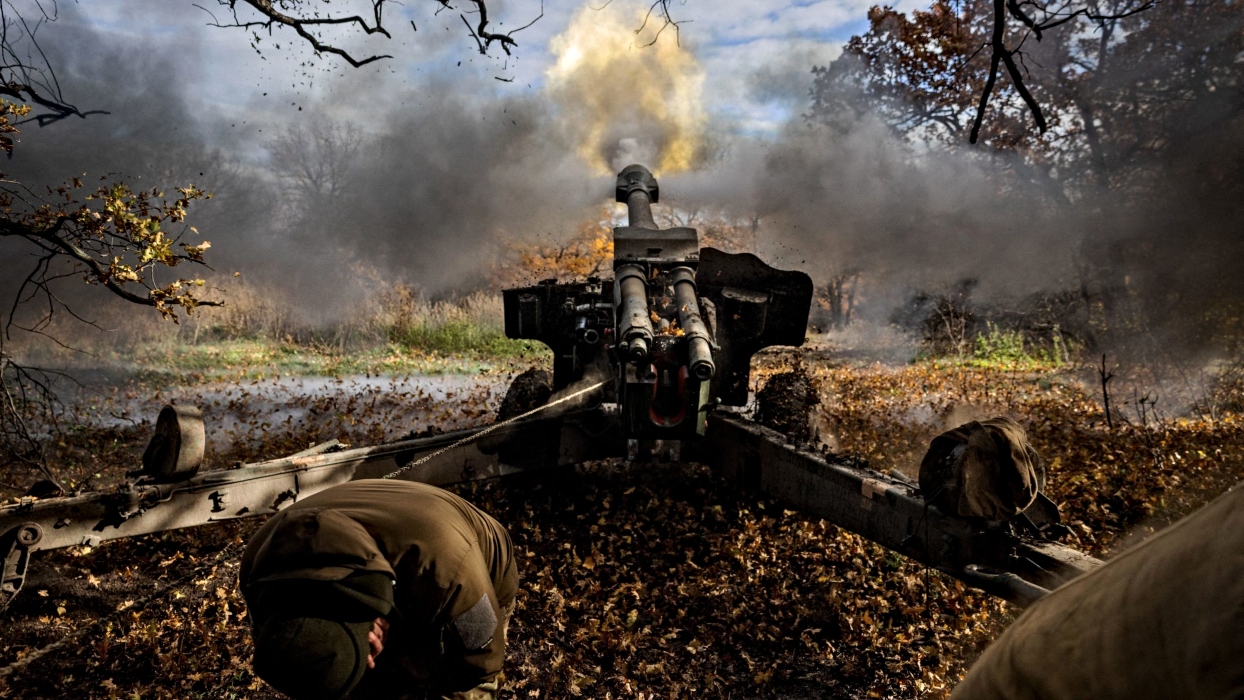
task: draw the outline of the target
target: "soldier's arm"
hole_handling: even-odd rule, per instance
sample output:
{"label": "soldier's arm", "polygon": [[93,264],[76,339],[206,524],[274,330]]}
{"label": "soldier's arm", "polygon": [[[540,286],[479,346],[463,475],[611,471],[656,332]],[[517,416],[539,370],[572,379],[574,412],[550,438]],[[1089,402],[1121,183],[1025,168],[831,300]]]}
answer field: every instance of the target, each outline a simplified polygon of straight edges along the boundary
{"label": "soldier's arm", "polygon": [[455,578],[455,585],[444,608],[442,637],[449,690],[465,690],[494,681],[504,663],[506,611],[502,610],[492,584],[490,572],[474,548],[466,557]]}

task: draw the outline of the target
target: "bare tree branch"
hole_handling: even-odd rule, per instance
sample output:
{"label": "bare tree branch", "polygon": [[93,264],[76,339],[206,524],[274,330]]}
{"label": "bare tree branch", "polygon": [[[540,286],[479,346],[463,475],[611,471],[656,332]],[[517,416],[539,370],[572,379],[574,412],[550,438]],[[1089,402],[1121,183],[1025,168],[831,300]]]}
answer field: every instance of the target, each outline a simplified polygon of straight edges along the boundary
{"label": "bare tree branch", "polygon": [[994,20],[990,44],[991,50],[991,61],[988,76],[980,97],[977,111],[970,134],[969,142],[973,144],[977,142],[981,125],[983,121],[988,102],[994,89],[1001,59],[1006,50],[1003,40],[1005,30],[1006,16],[1002,10],[1005,0],[994,0]]}
{"label": "bare tree branch", "polygon": [[58,412],[61,406],[51,385],[51,377],[57,373],[26,367],[14,362],[0,345],[0,465],[15,464],[35,469],[58,490],[63,491],[48,463],[39,433],[56,429]]}
{"label": "bare tree branch", "polygon": [[1001,56],[1014,86],[1029,109],[1037,125],[1039,132],[1044,133],[1047,128],[1046,120],[1040,106],[1030,93],[1014,60],[1014,52],[1004,51]]}
{"label": "bare tree branch", "polygon": [[56,19],[56,14],[50,14],[41,5],[37,5],[42,16],[32,24],[17,9],[10,0],[0,0],[0,96],[11,98],[15,102],[36,105],[48,111],[17,122],[35,121],[42,126],[73,116],[84,118],[89,115],[108,113],[101,110],[82,110],[64,99],[54,68],[38,43],[36,35],[41,26]]}
{"label": "bare tree branch", "polygon": [[[196,4],[213,18],[209,26],[224,28],[265,29],[271,34],[274,27],[283,26],[292,29],[318,53],[337,55],[356,68],[393,56],[386,54],[376,54],[359,57],[317,35],[312,29],[327,27],[351,27],[361,30],[368,35],[378,34],[391,39],[391,34],[384,25],[383,10],[385,4],[394,0],[370,0],[373,17],[370,21],[360,15],[320,16],[319,5],[307,0],[216,0],[220,5],[228,9],[232,21],[223,22],[205,8]],[[464,15],[460,15],[481,54],[486,54],[494,43],[499,44],[506,54],[510,56],[510,49],[518,44],[512,35],[529,27],[544,16],[543,1],[540,14],[529,23],[512,31],[503,33],[489,31],[488,9],[485,0],[468,0],[473,6],[478,19],[473,25]],[[239,17],[239,5],[247,6],[259,13],[262,19],[244,20]],[[444,9],[454,10],[450,0],[436,0],[440,6],[437,13]],[[412,29],[417,30],[412,20]]]}
{"label": "bare tree branch", "polygon": [[[1114,13],[1100,13],[1092,6],[1072,8],[1071,0],[1067,0],[1060,7],[1052,9],[1031,0],[994,0],[992,37],[988,45],[991,52],[990,70],[980,97],[969,140],[973,144],[977,143],[988,102],[995,88],[999,64],[1004,65],[1013,85],[1028,109],[1041,133],[1047,130],[1047,122],[1039,103],[1031,93],[1015,60],[1016,55],[1022,55],[1023,38],[1017,48],[1009,50],[1005,41],[1008,17],[1015,17],[1039,42],[1044,32],[1082,17],[1098,24],[1121,19],[1143,12],[1155,6],[1156,0],[1147,0],[1136,6]],[[1025,10],[1025,5],[1034,10],[1033,15]]]}
{"label": "bare tree branch", "polygon": [[[273,0],[217,0],[221,5],[228,7],[233,19],[233,23],[223,24],[213,19],[209,26],[225,28],[251,28],[260,27],[268,30],[270,34],[274,26],[285,26],[292,29],[312,46],[314,52],[339,56],[356,68],[386,58],[392,58],[391,55],[373,55],[359,59],[339,47],[326,43],[307,29],[311,27],[352,25],[370,35],[379,34],[391,39],[390,33],[383,27],[383,6],[387,0],[372,0],[374,22],[370,24],[362,17],[357,15],[330,17],[297,17],[280,11],[274,5]],[[253,21],[241,21],[238,16],[238,6],[239,2],[251,7],[266,19]],[[296,7],[302,4],[301,0],[295,0],[290,4]]]}
{"label": "bare tree branch", "polygon": [[[475,5],[478,18],[477,24],[473,27],[463,14],[459,16],[476,42],[479,52],[485,56],[493,41],[499,43],[506,55],[512,55],[509,48],[518,44],[512,37],[512,34],[530,27],[537,21],[543,17],[544,9],[542,0],[540,14],[529,23],[508,33],[497,33],[489,32],[486,28],[489,22],[487,14],[487,8],[484,0],[468,0]],[[449,0],[436,0],[441,4],[443,9],[453,9]]]}
{"label": "bare tree branch", "polygon": [[[1054,28],[1073,20],[1078,17],[1083,17],[1094,22],[1101,22],[1122,19],[1153,8],[1156,4],[1156,0],[1142,3],[1134,8],[1117,13],[1097,13],[1088,8],[1080,8],[1065,14],[1061,12],[1052,13],[1045,22],[1028,24],[1039,41],[1041,38],[1041,32]],[[1013,9],[1018,10],[1018,5]],[[1027,24],[1033,20],[1028,20]]]}
{"label": "bare tree branch", "polygon": [[676,38],[676,42],[680,47],[680,25],[692,20],[674,21],[669,9],[669,0],[655,0],[648,9],[641,25],[635,32],[637,36],[645,29],[652,18],[653,13],[656,12],[661,23],[651,41],[643,45],[645,47],[654,45],[664,30],[673,26]]}

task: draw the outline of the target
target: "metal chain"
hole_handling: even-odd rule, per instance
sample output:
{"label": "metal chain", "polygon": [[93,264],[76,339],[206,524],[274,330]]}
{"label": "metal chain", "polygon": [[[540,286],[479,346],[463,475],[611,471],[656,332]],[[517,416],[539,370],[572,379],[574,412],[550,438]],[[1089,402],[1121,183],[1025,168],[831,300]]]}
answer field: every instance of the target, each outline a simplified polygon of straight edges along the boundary
{"label": "metal chain", "polygon": [[456,448],[473,442],[496,430],[519,420],[524,419],[557,405],[591,392],[607,384],[610,380],[604,380],[529,411],[501,422],[492,425],[431,453],[382,477],[386,479],[392,479],[411,469],[421,465],[439,456]]}
{"label": "metal chain", "polygon": [[163,586],[133,605],[119,609],[86,625],[55,641],[0,669],[0,679],[4,678],[32,663],[50,654],[93,631],[103,625],[117,620],[125,612],[142,610],[152,603],[196,578],[206,571],[220,564],[228,558],[237,554],[242,546],[235,544],[224,548],[214,557],[185,575]]}

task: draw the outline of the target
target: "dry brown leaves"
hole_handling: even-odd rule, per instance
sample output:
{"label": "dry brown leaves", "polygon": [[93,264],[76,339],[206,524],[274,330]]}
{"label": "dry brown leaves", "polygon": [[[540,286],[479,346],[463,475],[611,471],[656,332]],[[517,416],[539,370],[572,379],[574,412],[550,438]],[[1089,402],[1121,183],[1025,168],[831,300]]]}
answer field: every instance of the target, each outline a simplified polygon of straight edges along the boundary
{"label": "dry brown leaves", "polygon": [[464,493],[507,523],[524,558],[523,577],[507,678],[514,697],[669,698],[694,697],[918,697],[943,691],[962,671],[958,660],[974,652],[1006,616],[1002,606],[825,522],[721,487],[706,468],[691,466],[588,464],[532,490],[488,485]]}
{"label": "dry brown leaves", "polygon": [[[459,490],[508,525],[521,556],[523,581],[512,630],[503,698],[663,698],[944,697],[971,660],[1015,613],[1004,605],[834,527],[757,496],[733,492],[696,465],[626,465],[610,462],[585,465],[535,481],[477,484]],[[1244,435],[1236,415],[1106,428],[1093,394],[1069,372],[1010,372],[929,365],[848,367],[810,360],[807,368],[821,390],[821,418],[844,451],[858,453],[879,468],[913,471],[933,434],[967,419],[1002,413],[1020,419],[1049,466],[1049,489],[1076,531],[1071,543],[1098,554],[1115,551],[1142,533],[1194,509],[1244,476]],[[181,698],[275,698],[251,673],[245,608],[233,585],[234,568],[229,565],[0,683],[0,697]],[[92,551],[52,552],[38,558],[26,590],[5,619],[0,663],[5,663],[131,601],[162,580],[179,577],[227,543],[244,537],[260,523],[236,523],[110,543]],[[272,456],[329,437],[390,440],[411,427],[383,399],[307,399],[309,420],[277,426],[262,409],[245,415],[233,453],[222,449],[220,459]],[[93,439],[93,470],[127,468],[141,445],[139,431],[114,429]],[[496,400],[467,393],[438,398],[435,416],[472,421]],[[758,378],[789,363],[781,355],[761,361]]]}
{"label": "dry brown leaves", "polygon": [[1117,420],[1113,429],[1106,424],[1100,400],[1087,375],[1065,370],[1010,372],[979,368],[922,363],[904,366],[819,366],[812,374],[822,390],[823,423],[829,426],[842,451],[859,455],[881,470],[898,469],[914,476],[930,440],[942,431],[984,416],[1006,415],[1020,421],[1048,468],[1047,490],[1077,534],[1068,543],[1098,555],[1108,553],[1197,509],[1244,478],[1244,424],[1239,413],[1223,412],[1215,417],[1184,417],[1160,420]]}

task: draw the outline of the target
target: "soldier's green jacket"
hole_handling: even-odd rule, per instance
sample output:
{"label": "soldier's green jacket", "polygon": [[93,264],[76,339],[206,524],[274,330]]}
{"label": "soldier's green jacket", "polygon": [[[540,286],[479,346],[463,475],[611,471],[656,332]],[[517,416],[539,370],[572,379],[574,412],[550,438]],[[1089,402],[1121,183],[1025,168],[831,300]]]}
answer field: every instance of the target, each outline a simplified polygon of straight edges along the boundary
{"label": "soldier's green jacket", "polygon": [[[377,665],[384,664],[390,675],[411,675],[411,682],[427,681],[419,676],[430,671],[433,682],[462,690],[494,679],[504,660],[503,608],[510,609],[516,596],[518,579],[512,544],[506,530],[495,520],[455,494],[424,484],[391,480],[361,480],[336,486],[302,500],[273,516],[250,540],[243,556],[240,578],[241,591],[252,608],[256,591],[266,582],[282,579],[339,580],[356,571],[383,572],[395,580],[394,601],[398,614]],[[479,630],[480,619],[495,621],[495,629]]]}
{"label": "soldier's green jacket", "polygon": [[1151,698],[1190,700],[1238,700],[1244,697],[1244,485],[1240,485],[1212,503],[1090,573],[1074,579],[1035,603],[986,650],[951,696],[951,700],[1131,700]]}

